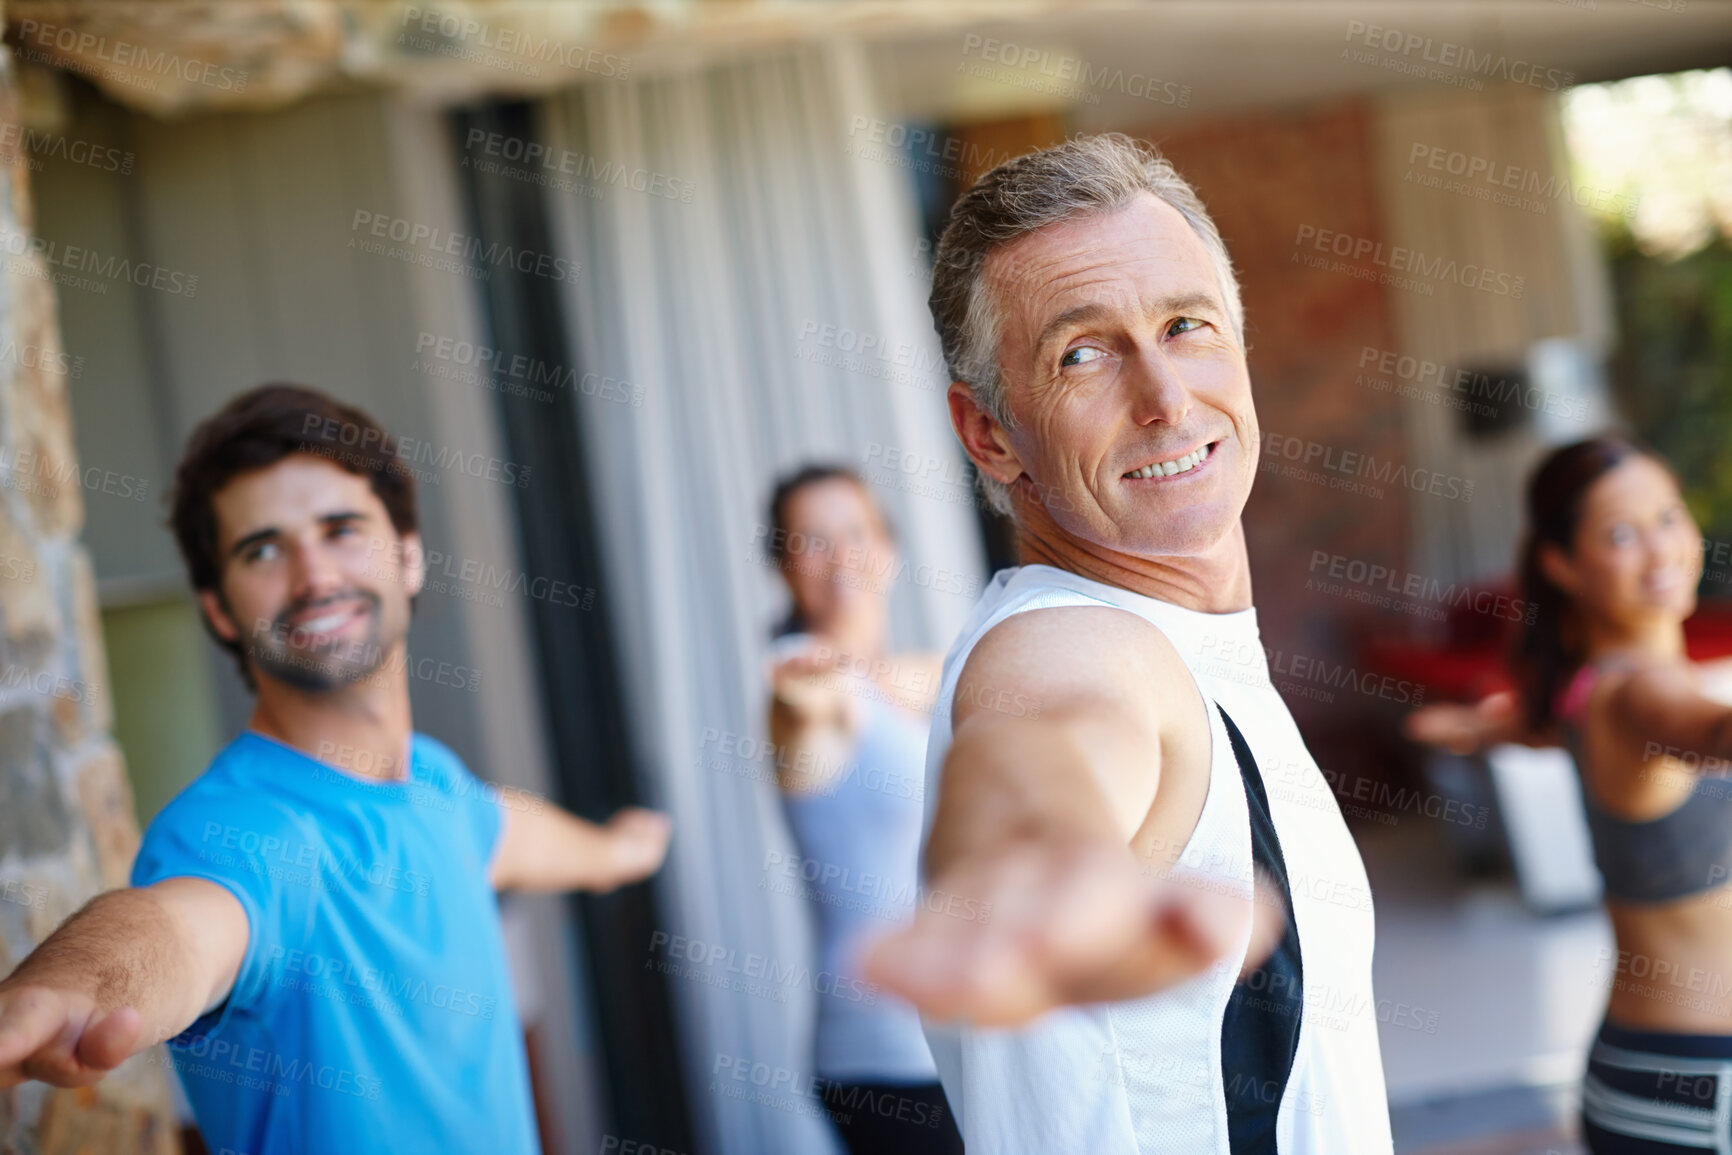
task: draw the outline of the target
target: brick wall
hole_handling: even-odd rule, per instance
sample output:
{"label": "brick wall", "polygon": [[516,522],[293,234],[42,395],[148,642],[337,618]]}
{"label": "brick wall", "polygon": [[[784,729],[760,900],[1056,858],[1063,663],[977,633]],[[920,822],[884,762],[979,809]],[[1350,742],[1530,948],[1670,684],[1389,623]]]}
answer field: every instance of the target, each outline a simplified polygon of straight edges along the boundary
{"label": "brick wall", "polygon": [[[78,540],[83,510],[53,286],[46,264],[29,249],[32,220],[26,158],[18,152],[18,132],[0,133],[0,388],[0,976],[94,893],[125,884],[139,836],[121,754],[110,736],[112,717],[92,568]],[[159,1050],[129,1062],[95,1088],[70,1091],[33,1083],[0,1093],[0,1154],[166,1155],[179,1150]],[[12,58],[0,48],[0,125],[18,124],[19,108]]]}
{"label": "brick wall", "polygon": [[[1343,274],[1306,267],[1295,239],[1302,224],[1380,240],[1381,233],[1372,150],[1373,110],[1359,99],[1288,112],[1264,110],[1147,129],[1138,134],[1156,143],[1200,193],[1225,238],[1240,276],[1246,313],[1249,362],[1266,451],[1321,445],[1341,463],[1349,452],[1404,459],[1400,399],[1354,383],[1363,348],[1394,349],[1394,318],[1384,287]],[[1354,640],[1370,629],[1405,629],[1406,623],[1379,620],[1355,602],[1305,589],[1315,550],[1400,568],[1408,553],[1408,494],[1386,484],[1378,497],[1328,487],[1339,471],[1311,469],[1325,481],[1287,477],[1266,457],[1245,514],[1254,586],[1265,646],[1301,675],[1275,677],[1322,766],[1375,774],[1382,759],[1365,740],[1374,717],[1387,721],[1405,709],[1384,697],[1320,684],[1337,662],[1358,665]]]}

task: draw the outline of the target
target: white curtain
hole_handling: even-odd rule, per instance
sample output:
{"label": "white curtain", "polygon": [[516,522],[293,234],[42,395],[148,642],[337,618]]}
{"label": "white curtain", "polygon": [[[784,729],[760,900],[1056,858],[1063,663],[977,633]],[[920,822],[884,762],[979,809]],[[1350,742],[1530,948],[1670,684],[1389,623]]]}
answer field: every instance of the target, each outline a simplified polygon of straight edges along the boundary
{"label": "white curtain", "polygon": [[[641,389],[642,407],[599,398],[586,400],[582,419],[609,570],[611,614],[622,655],[635,737],[652,797],[675,816],[674,854],[659,881],[667,932],[722,948],[742,969],[751,954],[797,970],[811,960],[803,902],[767,891],[766,853],[792,851],[772,781],[773,759],[726,753],[727,741],[762,741],[767,630],[784,605],[777,577],[763,562],[764,507],[773,477],[809,459],[841,461],[888,481],[875,490],[897,528],[904,568],[893,589],[895,644],[946,648],[984,578],[980,537],[945,412],[943,376],[920,277],[909,274],[918,236],[913,187],[905,168],[853,148],[882,117],[857,48],[809,47],[625,83],[602,83],[555,98],[543,107],[542,137],[553,148],[571,150],[573,173],[602,190],[600,197],[549,189],[560,245],[583,263],[583,283],[568,292],[568,323],[582,368],[622,382],[609,396]],[[742,1062],[788,1072],[798,1088],[810,1077],[811,983],[787,983],[785,1003],[670,977],[686,1048],[687,1078],[706,1149],[802,1155],[831,1149],[816,1099],[731,1076]],[[882,463],[916,461],[930,485],[904,487]],[[847,358],[868,335],[888,355]],[[731,1097],[719,1088],[769,1093],[770,1103]]]}

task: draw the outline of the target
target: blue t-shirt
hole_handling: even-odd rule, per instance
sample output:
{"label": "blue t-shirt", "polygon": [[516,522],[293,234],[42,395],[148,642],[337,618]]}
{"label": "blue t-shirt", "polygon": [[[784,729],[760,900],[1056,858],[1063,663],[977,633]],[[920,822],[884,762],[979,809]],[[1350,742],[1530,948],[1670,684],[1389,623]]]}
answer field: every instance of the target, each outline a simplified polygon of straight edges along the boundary
{"label": "blue t-shirt", "polygon": [[315,1152],[419,1152],[539,1155],[526,1061],[489,867],[502,822],[497,802],[449,749],[423,734],[413,735],[408,781],[388,782],[354,777],[272,739],[247,731],[150,823],[132,873],[134,887],[173,877],[202,877],[227,888],[245,908],[252,933],[229,999],[170,1042],[169,1049],[210,1149],[257,1155]]}

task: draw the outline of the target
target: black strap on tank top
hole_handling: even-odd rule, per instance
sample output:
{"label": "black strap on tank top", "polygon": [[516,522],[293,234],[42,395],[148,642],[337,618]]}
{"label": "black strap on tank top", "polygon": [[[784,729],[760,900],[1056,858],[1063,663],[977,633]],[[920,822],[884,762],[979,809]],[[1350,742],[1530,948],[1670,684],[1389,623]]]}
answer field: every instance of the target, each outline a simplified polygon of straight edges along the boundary
{"label": "black strap on tank top", "polygon": [[1239,767],[1247,799],[1254,864],[1264,877],[1264,884],[1280,895],[1287,923],[1282,939],[1263,964],[1233,987],[1222,1022],[1222,1067],[1231,1155],[1277,1155],[1276,1120],[1297,1051],[1304,1000],[1301,952],[1288,874],[1260,772],[1247,742],[1231,718],[1218,706]]}

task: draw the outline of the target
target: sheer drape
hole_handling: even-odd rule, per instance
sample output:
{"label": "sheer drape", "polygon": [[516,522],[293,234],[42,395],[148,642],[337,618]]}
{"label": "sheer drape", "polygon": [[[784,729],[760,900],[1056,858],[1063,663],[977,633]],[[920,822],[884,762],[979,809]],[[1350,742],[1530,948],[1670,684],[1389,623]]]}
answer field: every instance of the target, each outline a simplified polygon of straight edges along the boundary
{"label": "sheer drape", "polygon": [[[811,458],[842,462],[893,482],[875,489],[897,528],[903,562],[892,599],[897,645],[945,648],[984,578],[978,530],[945,411],[943,373],[925,303],[926,282],[909,271],[919,238],[907,169],[856,148],[879,117],[856,49],[805,49],[626,84],[599,84],[544,106],[545,142],[573,154],[601,196],[549,191],[561,243],[584,264],[583,283],[568,295],[572,341],[582,370],[625,383],[612,392],[642,396],[642,406],[596,400],[583,413],[609,564],[613,614],[650,795],[675,815],[675,850],[661,880],[667,931],[723,952],[708,977],[760,969],[784,1001],[672,977],[698,1123],[725,1152],[805,1154],[825,1150],[808,1049],[814,987],[801,899],[773,893],[767,855],[792,853],[773,783],[774,755],[762,753],[766,641],[784,598],[764,552],[766,500],[773,476]],[[880,467],[891,456],[941,478],[935,486],[911,488]],[[646,961],[668,960],[668,945],[643,944]],[[742,1063],[767,1079],[733,1078]],[[772,1103],[735,1097],[764,1091]]]}

